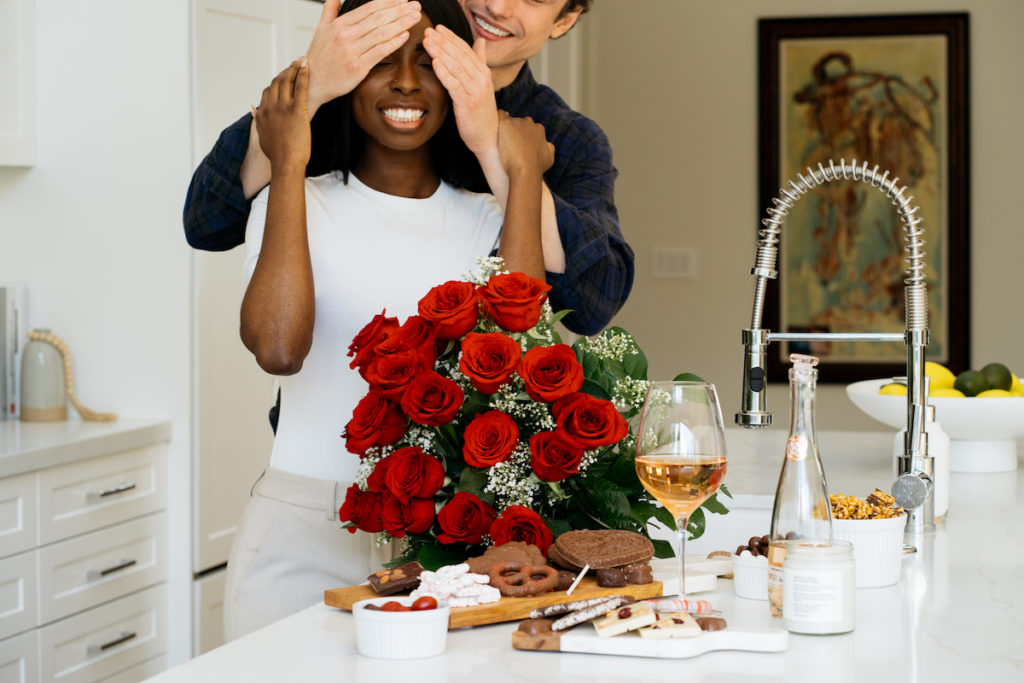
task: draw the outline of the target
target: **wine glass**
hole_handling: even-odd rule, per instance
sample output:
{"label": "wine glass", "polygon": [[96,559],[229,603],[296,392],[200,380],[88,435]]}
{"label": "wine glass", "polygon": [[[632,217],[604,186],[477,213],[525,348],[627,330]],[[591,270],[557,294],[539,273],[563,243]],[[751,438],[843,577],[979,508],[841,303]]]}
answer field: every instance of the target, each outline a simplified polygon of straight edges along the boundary
{"label": "wine glass", "polygon": [[726,472],[726,449],[723,423],[715,386],[707,382],[674,381],[650,383],[639,421],[635,465],[638,476],[645,489],[674,516],[679,537],[679,595],[685,595],[685,538],[689,516],[719,488]]}

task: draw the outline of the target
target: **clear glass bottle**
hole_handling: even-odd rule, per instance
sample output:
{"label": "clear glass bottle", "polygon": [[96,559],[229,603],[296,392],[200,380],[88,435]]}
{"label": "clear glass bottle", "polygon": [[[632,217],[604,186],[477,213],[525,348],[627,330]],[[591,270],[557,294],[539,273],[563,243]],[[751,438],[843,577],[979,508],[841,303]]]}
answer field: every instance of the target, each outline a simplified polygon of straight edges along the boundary
{"label": "clear glass bottle", "polygon": [[801,354],[790,354],[793,365],[789,372],[791,396],[791,426],[774,502],[770,530],[768,591],[772,616],[781,617],[783,610],[783,565],[785,558],[785,541],[800,538],[823,540],[832,540],[832,520],[826,480],[820,458],[814,420],[817,372],[818,358]]}

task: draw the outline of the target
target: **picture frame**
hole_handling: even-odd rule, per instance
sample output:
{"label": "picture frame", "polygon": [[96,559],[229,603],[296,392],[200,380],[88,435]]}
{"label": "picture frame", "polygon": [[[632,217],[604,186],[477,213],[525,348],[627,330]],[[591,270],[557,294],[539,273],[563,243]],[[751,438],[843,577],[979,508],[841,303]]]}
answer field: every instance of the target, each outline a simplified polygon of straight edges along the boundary
{"label": "picture frame", "polygon": [[[759,77],[759,221],[764,219],[783,186],[819,163],[855,161],[899,178],[923,219],[930,341],[926,356],[956,372],[968,369],[970,340],[969,309],[969,162],[968,13],[759,19],[758,33]],[[905,328],[903,232],[897,213],[881,190],[851,179],[826,183],[796,202],[782,226],[779,245],[777,286],[769,286],[765,302],[765,326],[774,332],[902,332]],[[768,376],[774,381],[785,381],[789,352],[812,353],[820,358],[819,382],[838,383],[906,374],[906,349],[902,343],[829,342],[776,343],[769,347]]]}

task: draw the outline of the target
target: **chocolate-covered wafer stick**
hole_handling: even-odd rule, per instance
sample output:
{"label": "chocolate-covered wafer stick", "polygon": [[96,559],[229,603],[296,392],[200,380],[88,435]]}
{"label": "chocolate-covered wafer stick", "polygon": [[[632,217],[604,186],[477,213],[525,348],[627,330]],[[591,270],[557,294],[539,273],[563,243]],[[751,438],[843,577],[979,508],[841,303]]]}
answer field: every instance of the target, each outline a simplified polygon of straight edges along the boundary
{"label": "chocolate-covered wafer stick", "polygon": [[620,598],[625,596],[612,595],[588,599],[571,601],[557,604],[550,605],[530,611],[530,618],[537,618],[555,616],[565,614],[590,607],[597,604],[605,602],[612,598]]}

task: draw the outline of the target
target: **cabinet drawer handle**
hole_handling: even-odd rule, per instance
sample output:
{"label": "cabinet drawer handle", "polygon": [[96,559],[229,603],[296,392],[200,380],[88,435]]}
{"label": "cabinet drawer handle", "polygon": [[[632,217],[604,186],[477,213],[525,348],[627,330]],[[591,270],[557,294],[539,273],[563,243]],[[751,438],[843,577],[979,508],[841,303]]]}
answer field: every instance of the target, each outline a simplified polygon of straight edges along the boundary
{"label": "cabinet drawer handle", "polygon": [[101,570],[89,570],[88,575],[92,578],[96,578],[103,577],[108,575],[128,568],[137,564],[137,561],[133,559],[124,559],[117,564]]}
{"label": "cabinet drawer handle", "polygon": [[113,487],[102,491],[98,495],[98,497],[105,497],[122,493],[136,488],[136,484],[132,482],[124,482]]}
{"label": "cabinet drawer handle", "polygon": [[134,632],[126,632],[122,631],[118,637],[101,645],[89,645],[87,649],[91,653],[95,653],[102,652],[121,644],[134,638],[138,635]]}

